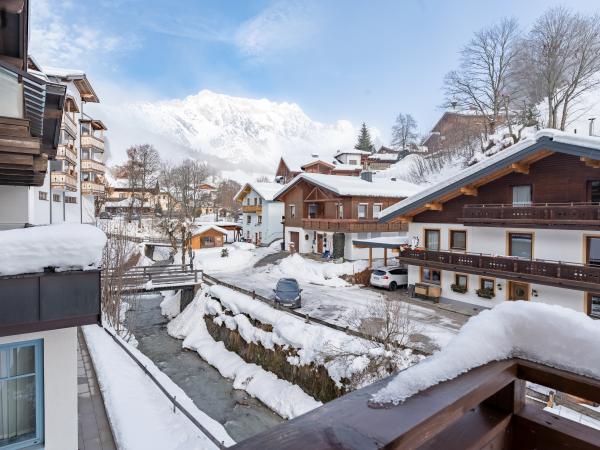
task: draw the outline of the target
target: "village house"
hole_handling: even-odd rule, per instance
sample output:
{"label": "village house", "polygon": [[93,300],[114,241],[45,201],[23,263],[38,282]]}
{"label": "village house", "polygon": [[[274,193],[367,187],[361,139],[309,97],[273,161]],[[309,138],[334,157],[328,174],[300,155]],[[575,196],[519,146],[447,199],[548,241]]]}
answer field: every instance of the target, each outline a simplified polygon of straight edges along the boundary
{"label": "village house", "polygon": [[[158,204],[160,204],[161,194],[158,182],[151,188],[143,190],[137,187],[131,187],[129,181],[125,178],[117,178],[110,181],[106,191],[107,192],[105,202],[103,206],[105,211],[114,214],[119,214],[131,212],[137,214],[153,214],[156,210]],[[165,206],[167,206],[168,198],[164,195]],[[142,207],[142,198],[145,200]]]}
{"label": "village house", "polygon": [[366,168],[367,164],[367,158],[371,153],[361,150],[354,149],[342,151],[338,150],[334,156],[335,161],[341,164],[353,166],[358,166],[361,168]]}
{"label": "village house", "polygon": [[[358,177],[343,177],[334,175],[303,173],[297,176],[274,196],[274,200],[285,203],[284,236],[286,250],[323,255],[326,251],[334,258],[342,257],[350,260],[365,259],[370,255],[367,249],[353,247],[352,239],[392,235],[406,231],[407,225],[400,222],[388,224],[379,223],[377,219],[380,211],[417,192],[419,188],[411,183],[400,181],[383,181],[371,182]],[[380,250],[371,256],[381,258],[384,252]]]}
{"label": "village house", "polygon": [[191,245],[191,249],[197,250],[205,248],[222,247],[227,239],[228,231],[225,229],[213,224],[207,224],[196,227],[192,230]]}
{"label": "village house", "polygon": [[422,147],[426,148],[428,153],[435,153],[444,148],[454,148],[463,146],[471,140],[480,136],[485,133],[486,129],[485,118],[472,111],[445,111],[431,130],[428,136],[423,140]]}
{"label": "village house", "polygon": [[554,130],[542,130],[532,139],[527,139],[466,169],[457,175],[385,209],[381,214],[381,224],[408,224],[408,235],[413,248],[404,246],[398,259],[409,266],[409,282],[425,294],[429,285],[444,298],[458,300],[481,306],[490,307],[507,300],[526,300],[561,305],[596,317],[600,316],[600,139],[565,134]]}
{"label": "village house", "polygon": [[249,182],[244,185],[234,198],[238,202],[242,205],[242,234],[244,239],[257,245],[268,245],[274,241],[283,237],[283,230],[282,219],[284,212],[284,204],[279,201],[274,201],[274,195],[281,189],[281,185],[277,183],[261,182]]}
{"label": "village house", "polygon": [[[44,246],[53,244],[52,236],[44,237],[48,227],[23,228],[27,223],[46,224],[52,222],[49,197],[58,193],[51,190],[48,160],[55,161],[63,121],[72,111],[72,102],[63,115],[67,88],[63,85],[29,73],[27,61],[29,4],[28,0],[16,0],[2,4],[0,39],[0,166],[0,221],[3,229],[21,229],[1,233],[19,232],[5,237],[3,268],[0,281],[0,448],[10,449],[23,448],[54,450],[74,449],[78,447],[77,364],[77,326],[100,322],[100,275],[98,270],[81,271],[69,269],[54,273],[50,270],[27,273],[11,270],[12,258],[19,259],[19,250],[32,249],[47,260],[57,255],[44,253]],[[20,261],[18,268],[35,265],[36,254],[30,252],[29,259]],[[75,236],[71,236],[75,243],[85,245]],[[73,221],[79,221],[79,214],[74,214]],[[76,176],[74,186],[80,186]],[[65,191],[60,190],[61,202]]]}
{"label": "village house", "polygon": [[305,163],[300,163],[292,164],[290,158],[281,158],[278,165],[275,175],[276,182],[280,184],[286,184],[299,174],[304,173],[317,173],[321,174],[359,177],[366,164],[366,156],[369,153],[358,150],[336,153],[332,162],[328,162],[318,158],[318,155],[312,155],[313,159]]}

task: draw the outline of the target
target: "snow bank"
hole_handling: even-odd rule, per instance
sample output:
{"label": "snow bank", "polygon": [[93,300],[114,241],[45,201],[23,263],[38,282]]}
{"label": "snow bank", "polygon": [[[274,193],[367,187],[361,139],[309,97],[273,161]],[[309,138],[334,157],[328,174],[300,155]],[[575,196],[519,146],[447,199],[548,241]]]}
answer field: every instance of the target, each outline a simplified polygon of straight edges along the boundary
{"label": "snow bank", "polygon": [[[195,450],[216,449],[219,448],[180,412],[173,413],[173,407],[171,402],[124,351],[118,347],[102,328],[95,325],[82,327],[95,367],[113,432],[119,448],[130,450],[145,450],[153,448],[164,450]],[[136,356],[171,394],[214,436],[229,447],[235,443],[220,424],[198,409],[189,397],[145,356],[134,348],[128,348]]]}
{"label": "snow bank", "polygon": [[281,260],[278,264],[266,266],[263,270],[281,278],[295,278],[306,283],[310,283],[335,287],[344,287],[350,284],[339,277],[342,275],[350,275],[354,273],[360,272],[367,268],[368,264],[367,260],[361,260],[354,262],[345,262],[340,264],[332,262],[324,262],[311,260],[296,253]]}
{"label": "snow bank", "polygon": [[163,293],[165,297],[160,303],[161,313],[164,316],[170,319],[174,318],[179,314],[180,310],[181,295],[181,291],[164,291]]}
{"label": "snow bank", "polygon": [[0,275],[9,275],[42,272],[48,267],[54,268],[58,271],[75,270],[88,270],[100,268],[103,248],[106,242],[106,236],[104,232],[92,225],[74,224],[58,224],[45,226],[0,231],[0,246],[2,253],[0,260]]}
{"label": "snow bank", "polygon": [[443,350],[415,366],[397,375],[388,385],[373,396],[374,401],[383,403],[387,402],[400,403],[407,398],[440,382],[454,378],[463,373],[492,361],[518,357],[594,378],[600,378],[600,361],[597,350],[597,344],[600,340],[600,323],[581,313],[560,306],[529,302],[519,301],[503,303],[472,318],[465,324],[460,332]]}
{"label": "snow bank", "polygon": [[196,351],[204,359],[218,370],[224,377],[233,379],[233,388],[238,389],[243,389],[285,418],[293,418],[323,405],[305,393],[301,388],[282,379],[254,364],[247,363],[235,353],[227,350],[222,342],[216,342],[209,333],[203,320],[205,303],[202,292],[189,306],[168,325],[168,331],[171,336],[184,340],[183,347]]}
{"label": "snow bank", "polygon": [[[196,269],[200,269],[209,273],[218,273],[241,272],[252,267],[257,261],[268,254],[279,251],[279,247],[274,245],[267,247],[261,247],[257,248],[254,244],[242,242],[235,242],[221,247],[201,249],[194,251],[194,265]],[[226,258],[221,256],[224,247],[228,250],[229,255]],[[181,253],[179,252],[175,257],[176,262],[181,262]]]}

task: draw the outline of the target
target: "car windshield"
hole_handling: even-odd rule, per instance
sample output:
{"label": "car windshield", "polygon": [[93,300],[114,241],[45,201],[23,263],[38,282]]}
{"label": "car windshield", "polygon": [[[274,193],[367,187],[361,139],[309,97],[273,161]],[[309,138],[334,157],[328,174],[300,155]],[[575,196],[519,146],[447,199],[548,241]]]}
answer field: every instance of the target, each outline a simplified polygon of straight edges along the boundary
{"label": "car windshield", "polygon": [[381,276],[386,274],[386,272],[382,270],[375,270],[373,273],[376,275]]}
{"label": "car windshield", "polygon": [[298,285],[296,281],[288,280],[283,280],[279,281],[277,286],[277,290],[282,291],[288,291],[286,292],[293,291],[298,291]]}

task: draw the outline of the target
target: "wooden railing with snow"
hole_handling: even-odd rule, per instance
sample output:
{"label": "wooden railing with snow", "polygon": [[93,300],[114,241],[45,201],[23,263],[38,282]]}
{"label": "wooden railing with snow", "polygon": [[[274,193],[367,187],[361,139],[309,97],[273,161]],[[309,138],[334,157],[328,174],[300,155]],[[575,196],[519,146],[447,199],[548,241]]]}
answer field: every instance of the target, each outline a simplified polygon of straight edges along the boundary
{"label": "wooden railing with snow", "polygon": [[515,281],[523,281],[546,285],[594,292],[600,290],[600,266],[568,262],[533,259],[526,259],[513,257],[445,250],[428,250],[420,248],[414,249],[407,248],[402,250],[397,258],[400,262],[408,264],[483,275],[487,275]]}
{"label": "wooden railing with snow", "polygon": [[537,402],[527,401],[524,384],[528,381],[596,403],[600,403],[600,381],[519,359],[512,359],[490,363],[472,370],[452,380],[441,383],[411,397],[398,406],[371,404],[371,396],[388,383],[389,379],[380,381],[332,401],[313,411],[246,440],[231,448],[243,450],[285,449],[289,450],[354,449],[475,449],[596,449],[600,447],[600,431],[544,411]]}

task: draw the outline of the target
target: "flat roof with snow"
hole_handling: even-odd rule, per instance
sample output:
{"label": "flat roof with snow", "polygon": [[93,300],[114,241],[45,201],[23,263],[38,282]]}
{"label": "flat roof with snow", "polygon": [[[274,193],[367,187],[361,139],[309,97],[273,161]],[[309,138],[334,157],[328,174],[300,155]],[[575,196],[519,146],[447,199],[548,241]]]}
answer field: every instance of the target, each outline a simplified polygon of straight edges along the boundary
{"label": "flat roof with snow", "polygon": [[280,183],[270,182],[248,182],[235,194],[234,199],[241,202],[252,189],[255,192],[264,200],[269,201],[273,201],[275,194],[280,191],[282,186]]}

